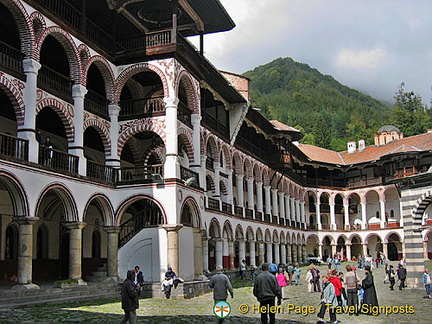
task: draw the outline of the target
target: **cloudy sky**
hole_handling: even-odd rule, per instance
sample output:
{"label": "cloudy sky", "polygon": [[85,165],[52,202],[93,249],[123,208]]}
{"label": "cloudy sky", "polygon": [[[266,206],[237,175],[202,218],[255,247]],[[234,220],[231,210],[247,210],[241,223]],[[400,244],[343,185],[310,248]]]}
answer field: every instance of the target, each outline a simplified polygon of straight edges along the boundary
{"label": "cloudy sky", "polygon": [[393,102],[393,97],[400,83],[405,82],[405,90],[413,91],[421,95],[425,104],[430,105],[432,81],[432,0],[220,0],[236,24],[235,28],[228,32],[204,36],[204,48],[206,57],[219,69],[240,74],[280,57],[290,57],[299,62],[305,63],[325,74],[331,75],[341,83],[380,99]]}

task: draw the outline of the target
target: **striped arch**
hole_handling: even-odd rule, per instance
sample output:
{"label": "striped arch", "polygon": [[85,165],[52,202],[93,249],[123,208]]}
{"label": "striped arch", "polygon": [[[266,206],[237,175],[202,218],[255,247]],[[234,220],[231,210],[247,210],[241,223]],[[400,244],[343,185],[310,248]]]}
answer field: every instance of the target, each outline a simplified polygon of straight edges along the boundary
{"label": "striped arch", "polygon": [[25,105],[23,99],[23,91],[24,85],[21,81],[17,80],[12,81],[2,72],[0,72],[0,88],[4,91],[11,102],[14,109],[18,127],[19,126],[23,126],[24,122]]}
{"label": "striped arch", "polygon": [[178,136],[182,138],[184,143],[186,147],[186,152],[189,159],[189,161],[193,161],[195,162],[193,163],[199,164],[200,161],[194,161],[194,155],[193,140],[191,133],[183,127],[181,126],[178,130]]}
{"label": "striped arch", "polygon": [[[156,155],[156,156],[161,163],[164,163],[165,161],[165,149],[163,145],[159,145],[161,146],[151,147],[143,154],[142,162],[146,167],[148,164],[148,162],[152,155]],[[134,148],[134,151],[136,151],[136,148]],[[137,151],[136,154],[138,154]]]}
{"label": "striped arch", "polygon": [[36,11],[30,15],[30,18],[33,30],[34,35],[34,39],[38,38],[42,32],[44,30],[45,30],[47,25],[45,19],[41,13]]}
{"label": "striped arch", "polygon": [[151,64],[147,63],[140,63],[131,66],[122,71],[115,81],[114,103],[119,103],[120,99],[121,92],[127,81],[133,76],[141,72],[154,72],[160,77],[162,84],[164,92],[164,97],[168,98],[170,95],[169,91],[168,82],[164,73],[157,67]]}
{"label": "striped arch", "polygon": [[109,133],[110,124],[107,122],[91,114],[89,114],[85,112],[84,116],[83,131],[84,132],[86,131],[88,127],[94,127],[98,133],[101,137],[104,147],[105,156],[108,156],[110,154],[111,146],[110,134]]}
{"label": "striped arch", "polygon": [[114,222],[114,226],[120,226],[121,224],[121,218],[124,214],[124,213],[129,206],[136,201],[143,199],[146,199],[151,201],[157,205],[162,214],[163,222],[163,224],[167,224],[167,217],[166,212],[162,205],[158,200],[153,197],[149,195],[143,194],[138,194],[129,197],[123,200],[119,205],[116,212],[115,213]]}
{"label": "striped arch", "polygon": [[227,144],[223,142],[221,145],[221,151],[223,151],[225,160],[224,159],[224,164],[226,169],[232,169],[232,163],[231,157],[230,150]]}
{"label": "striped arch", "polygon": [[[420,198],[416,200],[416,206],[412,211],[412,225],[416,227],[420,227],[422,225],[422,221],[423,215],[428,206],[432,203],[432,190],[427,190],[426,192],[422,194]],[[407,224],[404,218],[404,224],[407,225]]]}
{"label": "striped arch", "polygon": [[211,152],[210,151],[210,155],[214,160],[215,161],[219,161],[219,157],[217,153],[218,151],[216,141],[213,135],[209,135],[206,139],[205,146],[205,153],[208,157],[207,147],[210,146]]}
{"label": "striped arch", "polygon": [[54,98],[45,98],[38,102],[35,111],[37,115],[44,107],[49,107],[53,109],[59,116],[65,128],[66,132],[67,142],[72,143],[74,139],[74,131],[73,117],[71,113],[73,110],[72,106],[69,104],[66,106],[60,101]]}
{"label": "striped arch", "polygon": [[[176,88],[178,92],[180,88],[180,84],[183,85],[183,86],[186,91],[187,97],[187,106],[191,109],[193,114],[199,114],[200,112],[200,106],[199,97],[198,93],[199,87],[194,87],[194,83],[190,75],[186,70],[182,70],[179,75],[177,81],[178,79],[178,83]],[[178,98],[178,93],[177,96]]]}
{"label": "striped arch", "polygon": [[254,241],[255,239],[254,233],[252,227],[250,226],[248,226],[246,230],[246,239],[249,241]]}
{"label": "striped arch", "polygon": [[34,31],[32,27],[32,20],[27,11],[20,1],[16,0],[5,0],[1,2],[10,12],[14,19],[17,25],[20,36],[21,47],[21,51],[27,59],[34,58],[33,46],[35,38]]}
{"label": "striped arch", "polygon": [[83,214],[83,221],[85,221],[85,217],[86,217],[89,206],[93,201],[98,207],[101,213],[104,222],[104,226],[113,226],[114,224],[114,209],[108,197],[104,194],[100,193],[96,193],[89,198],[84,209]]}
{"label": "striped arch", "polygon": [[254,163],[253,168],[253,176],[256,182],[263,182],[262,175],[262,171],[258,163]]}
{"label": "striped arch", "polygon": [[207,170],[206,173],[206,183],[208,182],[210,184],[210,188],[206,188],[207,191],[210,191],[215,192],[215,185],[213,177],[212,179],[212,174],[210,174]]}
{"label": "striped arch", "polygon": [[262,175],[263,179],[263,184],[264,186],[268,186],[270,185],[270,181],[269,172],[268,168],[264,168],[266,169],[263,169]]}
{"label": "striped arch", "polygon": [[[106,96],[110,102],[114,102],[115,89],[114,88],[114,79],[115,79],[113,71],[108,61],[104,57],[99,55],[96,55],[91,57],[85,62],[85,66],[83,68],[83,83],[86,87],[87,83],[87,77],[89,69],[92,64],[95,64],[98,68],[104,80],[106,93]],[[84,52],[84,49],[79,52],[82,53]]]}
{"label": "striped arch", "polygon": [[[190,209],[193,213],[192,218],[192,227],[195,228],[201,228],[202,224],[201,218],[199,210],[199,207],[196,201],[193,197],[187,197],[184,201],[183,206],[182,206],[180,215],[183,215],[183,210],[186,205],[188,205]],[[181,219],[181,223],[183,223],[182,221]]]}
{"label": "striped arch", "polygon": [[35,55],[37,61],[40,61],[40,53],[43,43],[47,36],[52,36],[61,44],[65,51],[69,62],[70,72],[70,78],[77,84],[83,84],[82,75],[82,69],[81,62],[79,58],[78,50],[72,38],[69,34],[59,27],[53,26],[46,29],[40,34],[36,42]]}
{"label": "striped arch", "polygon": [[245,238],[243,229],[241,225],[239,223],[236,227],[235,234],[235,238],[236,240],[240,239],[244,239]]}
{"label": "striped arch", "polygon": [[228,221],[230,220],[226,220],[223,226],[222,237],[228,239],[233,239],[233,230],[230,222]]}
{"label": "striped arch", "polygon": [[235,170],[234,170],[236,174],[243,174],[243,162],[241,157],[239,153],[238,152],[234,152],[232,156],[232,160],[236,163],[233,163],[233,168],[235,165]]}
{"label": "striped arch", "polygon": [[120,155],[123,148],[128,139],[132,137],[135,134],[144,131],[149,131],[158,134],[166,146],[165,122],[164,120],[139,119],[137,120],[132,120],[127,122],[120,125],[118,143],[118,154]]}
{"label": "striped arch", "polygon": [[245,176],[248,177],[252,177],[253,175],[252,163],[250,159],[248,158],[247,157],[244,161]]}
{"label": "striped arch", "polygon": [[7,189],[10,194],[12,202],[13,208],[13,212],[15,216],[26,216],[31,215],[27,199],[27,195],[25,191],[23,186],[18,178],[17,178],[12,174],[7,171],[0,169],[0,184]]}
{"label": "striped arch", "polygon": [[221,238],[221,228],[219,222],[216,218],[214,218],[210,221],[209,226],[208,234],[210,238]]}
{"label": "striped arch", "polygon": [[79,216],[77,208],[76,203],[73,197],[72,191],[63,184],[59,183],[52,183],[44,188],[39,195],[36,205],[35,215],[39,215],[39,209],[41,206],[42,201],[45,195],[51,190],[55,192],[59,197],[63,205],[64,210],[65,214],[64,217],[66,222],[82,222],[83,220],[79,218]]}
{"label": "striped arch", "polygon": [[228,180],[226,179],[221,178],[220,183],[221,190],[221,194],[226,195],[228,195]]}
{"label": "striped arch", "polygon": [[399,233],[395,231],[392,231],[388,233],[387,234],[384,238],[384,241],[381,243],[388,243],[388,240],[390,236],[394,234],[395,235],[398,237],[400,242],[404,241],[403,240],[403,239]]}
{"label": "striped arch", "polygon": [[256,231],[256,241],[259,241],[257,242],[263,241],[264,237],[262,231],[262,230],[259,226]]}

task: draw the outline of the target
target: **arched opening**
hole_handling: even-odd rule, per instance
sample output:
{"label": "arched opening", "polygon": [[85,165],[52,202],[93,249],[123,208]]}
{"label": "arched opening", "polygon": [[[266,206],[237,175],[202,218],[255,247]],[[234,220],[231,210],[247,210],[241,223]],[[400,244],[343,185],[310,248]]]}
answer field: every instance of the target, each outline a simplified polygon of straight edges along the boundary
{"label": "arched opening", "polygon": [[42,223],[38,230],[37,235],[37,254],[36,252],[37,259],[48,259],[48,229],[46,225]]}
{"label": "arched opening", "polygon": [[84,109],[106,119],[109,119],[108,110],[108,106],[109,102],[106,97],[105,82],[101,72],[95,63],[94,63],[89,66],[87,77],[87,93],[84,100]]}

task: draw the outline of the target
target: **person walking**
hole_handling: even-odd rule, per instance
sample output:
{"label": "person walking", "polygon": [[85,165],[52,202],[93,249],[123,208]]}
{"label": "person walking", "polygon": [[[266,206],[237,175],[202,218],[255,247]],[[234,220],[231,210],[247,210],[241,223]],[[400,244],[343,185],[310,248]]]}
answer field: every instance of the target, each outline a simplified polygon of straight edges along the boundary
{"label": "person walking", "polygon": [[324,316],[327,308],[329,312],[330,318],[330,323],[337,324],[341,322],[336,319],[336,306],[338,306],[338,303],[334,287],[330,280],[329,276],[323,276],[323,284],[322,301],[320,305],[320,309],[317,315],[320,319],[316,323],[324,323]]}
{"label": "person walking", "polygon": [[375,287],[374,282],[374,280],[370,266],[366,265],[364,269],[365,271],[365,277],[362,281],[362,287],[364,290],[363,302],[362,304],[361,311],[363,314],[372,315],[371,308],[374,306],[378,306],[378,301]]}
{"label": "person walking", "polygon": [[241,279],[244,280],[246,279],[246,271],[247,267],[246,260],[243,259],[240,264],[240,271]]}
{"label": "person walking", "polygon": [[136,309],[140,308],[139,307],[139,303],[138,299],[140,290],[140,285],[135,285],[134,282],[135,278],[135,274],[134,270],[127,270],[127,277],[123,283],[121,292],[122,298],[122,308],[125,314],[121,322],[123,324],[128,322],[132,324],[135,324],[137,320]]}
{"label": "person walking", "polygon": [[397,273],[399,281],[399,290],[404,290],[402,289],[406,287],[405,285],[405,282],[407,275],[406,267],[405,269],[402,264],[399,264],[399,268]]}
{"label": "person walking", "polygon": [[342,283],[340,279],[337,275],[337,272],[338,271],[329,269],[327,277],[328,275],[329,280],[333,285],[334,289],[338,304],[338,306],[342,306],[342,298],[341,294],[342,288]]}
{"label": "person walking", "polygon": [[283,268],[279,268],[279,272],[276,278],[281,289],[281,293],[282,299],[286,299],[286,294],[287,278],[284,272]]}
{"label": "person walking", "polygon": [[134,267],[135,271],[135,275],[134,284],[136,285],[140,284],[138,285],[142,286],[144,282],[144,276],[142,271],[141,271],[139,266],[138,265]]}
{"label": "person walking", "polygon": [[428,269],[426,269],[425,268],[424,273],[422,276],[422,282],[425,287],[426,291],[426,298],[432,298],[432,274],[430,274]]}
{"label": "person walking", "polygon": [[389,265],[388,272],[388,278],[390,286],[389,285],[390,290],[394,290],[395,280],[396,275],[394,269],[393,265]]}
{"label": "person walking", "polygon": [[300,268],[298,263],[297,262],[294,269],[295,273],[295,284],[296,286],[300,285],[300,280],[301,268]]}
{"label": "person walking", "polygon": [[289,264],[287,268],[288,280],[288,284],[291,285],[292,285],[292,281],[294,272],[294,266],[293,268],[292,264]]}
{"label": "person walking", "polygon": [[314,292],[313,288],[314,288],[312,272],[312,265],[310,265],[306,273],[306,277],[305,280],[307,284],[309,294]]}
{"label": "person walking", "polygon": [[[215,304],[220,301],[226,301],[228,296],[228,291],[233,299],[234,297],[234,293],[233,288],[229,279],[222,271],[223,267],[219,265],[216,268],[217,271],[215,275],[211,277],[210,281],[208,285],[213,291],[213,298]],[[222,323],[224,319],[219,318],[219,323]]]}
{"label": "person walking", "polygon": [[312,265],[311,273],[312,273],[313,282],[314,288],[314,292],[321,292],[320,280],[319,269],[317,269],[315,265]]}
{"label": "person walking", "polygon": [[275,324],[275,313],[270,311],[270,308],[275,306],[275,298],[277,298],[277,305],[280,306],[282,297],[281,294],[281,290],[275,276],[269,273],[269,266],[267,263],[263,263],[261,267],[263,272],[257,277],[254,283],[253,291],[253,295],[256,297],[260,304],[260,310],[264,309],[265,311],[261,312],[261,324],[268,324],[268,317],[270,320],[270,324]]}
{"label": "person walking", "polygon": [[352,314],[358,315],[358,280],[356,274],[353,270],[351,266],[352,265],[347,265],[345,268],[347,272],[345,273],[344,278],[344,288],[346,289],[347,301],[348,311],[349,315],[354,315]]}
{"label": "person walking", "polygon": [[328,269],[331,269],[332,267],[333,260],[331,256],[329,255],[326,260],[328,267]]}

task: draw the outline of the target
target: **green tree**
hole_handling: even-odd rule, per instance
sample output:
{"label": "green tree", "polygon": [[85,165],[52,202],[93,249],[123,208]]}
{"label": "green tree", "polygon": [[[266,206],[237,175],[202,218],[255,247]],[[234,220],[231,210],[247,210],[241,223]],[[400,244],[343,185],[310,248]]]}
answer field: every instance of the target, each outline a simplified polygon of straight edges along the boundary
{"label": "green tree", "polygon": [[315,145],[323,148],[330,149],[331,147],[331,142],[332,138],[331,129],[325,119],[322,115],[319,115],[319,116],[316,121],[313,132],[314,136]]}

